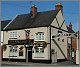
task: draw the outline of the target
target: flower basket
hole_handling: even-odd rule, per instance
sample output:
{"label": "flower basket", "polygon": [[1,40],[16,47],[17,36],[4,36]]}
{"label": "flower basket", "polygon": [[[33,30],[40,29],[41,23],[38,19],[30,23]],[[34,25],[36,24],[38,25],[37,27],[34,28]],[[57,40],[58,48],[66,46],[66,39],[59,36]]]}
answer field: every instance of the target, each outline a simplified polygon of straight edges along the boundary
{"label": "flower basket", "polygon": [[47,45],[47,44],[48,43],[44,42],[42,44],[44,49]]}
{"label": "flower basket", "polygon": [[24,47],[22,46],[18,49],[22,50]]}
{"label": "flower basket", "polygon": [[45,48],[47,45],[47,43],[45,42],[38,41],[33,44],[35,45],[34,48],[37,48],[41,46],[41,47]]}

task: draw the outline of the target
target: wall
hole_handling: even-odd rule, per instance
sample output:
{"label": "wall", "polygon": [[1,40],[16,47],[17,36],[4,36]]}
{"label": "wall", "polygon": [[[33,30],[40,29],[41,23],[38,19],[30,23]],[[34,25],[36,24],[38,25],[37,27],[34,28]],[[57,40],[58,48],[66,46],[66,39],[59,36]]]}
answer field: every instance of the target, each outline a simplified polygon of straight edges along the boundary
{"label": "wall", "polygon": [[[65,55],[67,59],[67,37],[65,36],[61,36],[59,37],[55,37],[54,39],[60,47]],[[52,39],[51,42],[51,49],[55,49],[55,52],[57,52],[57,59],[65,59],[65,58],[58,47],[56,45]],[[51,27],[52,31],[51,35],[52,37],[55,33],[56,35],[58,30],[53,28],[52,28]],[[58,41],[58,38],[60,38],[60,41]],[[62,39],[64,39],[64,42],[62,42]]]}
{"label": "wall", "polygon": [[[58,13],[55,19],[53,21],[51,25],[57,27],[57,28],[53,28],[53,27],[51,27],[51,37],[54,35],[54,36],[58,34],[59,34],[58,31],[60,28],[61,27],[61,29],[66,30],[67,31],[67,28],[62,13],[61,13],[61,10]],[[60,36],[60,37],[56,37],[54,39],[61,49],[60,47],[64,54],[64,53],[67,59],[67,36]],[[55,52],[57,52],[57,59],[65,59],[65,58],[58,47],[56,45],[53,40],[51,40],[51,49],[55,49]],[[67,34],[67,32],[63,31],[62,30],[59,30],[62,31],[62,34]],[[60,38],[60,41],[58,41],[58,38]],[[62,42],[62,39],[64,39],[64,42]],[[56,20],[56,18],[58,19]],[[59,28],[58,30],[57,28]],[[63,21],[64,21],[64,24]],[[58,21],[58,22],[57,21]],[[62,26],[62,27],[61,27]],[[52,38],[51,38],[52,39]]]}
{"label": "wall", "polygon": [[[17,32],[17,39],[16,40],[26,39],[25,35],[25,31],[23,30],[30,30],[30,39],[34,39],[35,42],[35,33],[40,32],[44,32],[45,37],[44,41],[48,43],[49,39],[48,41],[48,32],[49,34],[48,29],[47,27],[39,27],[37,28],[32,28],[19,30],[5,31],[4,32],[4,44],[8,44],[8,40],[13,40],[15,39],[10,39],[10,32],[15,31]],[[49,50],[50,44],[48,44],[46,48],[44,50],[44,58],[35,58],[36,56],[35,52],[33,55],[32,53],[32,59],[49,59],[50,57],[49,53],[50,54]],[[9,45],[7,45],[8,50],[7,48],[6,52],[5,50],[3,56],[4,58],[8,58],[9,54]],[[18,56],[17,58],[25,58],[25,56],[21,57]],[[17,46],[20,47],[20,45]],[[23,50],[25,51],[25,49]],[[23,53],[25,54],[25,52]],[[33,50],[34,50],[34,49],[33,48]],[[15,58],[16,58],[16,57],[15,56]]]}

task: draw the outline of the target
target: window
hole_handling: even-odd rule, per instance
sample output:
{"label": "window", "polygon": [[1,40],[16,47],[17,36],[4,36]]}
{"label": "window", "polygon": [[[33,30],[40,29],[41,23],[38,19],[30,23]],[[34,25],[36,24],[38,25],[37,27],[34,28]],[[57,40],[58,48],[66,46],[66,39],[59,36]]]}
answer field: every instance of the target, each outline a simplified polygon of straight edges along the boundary
{"label": "window", "polygon": [[10,32],[10,38],[17,38],[17,32]]}
{"label": "window", "polygon": [[42,48],[36,48],[36,53],[44,53],[44,49]]}
{"label": "window", "polygon": [[36,57],[39,58],[44,58],[44,48],[40,47],[39,47],[35,49]]}
{"label": "window", "polygon": [[12,56],[17,57],[17,46],[10,46],[10,49],[9,56]]}
{"label": "window", "polygon": [[36,38],[34,39],[39,40],[44,40],[44,33],[43,32],[40,32],[36,33]]}
{"label": "window", "polygon": [[10,48],[10,52],[17,52],[17,46],[11,46]]}
{"label": "window", "polygon": [[23,50],[19,50],[19,56],[23,56]]}

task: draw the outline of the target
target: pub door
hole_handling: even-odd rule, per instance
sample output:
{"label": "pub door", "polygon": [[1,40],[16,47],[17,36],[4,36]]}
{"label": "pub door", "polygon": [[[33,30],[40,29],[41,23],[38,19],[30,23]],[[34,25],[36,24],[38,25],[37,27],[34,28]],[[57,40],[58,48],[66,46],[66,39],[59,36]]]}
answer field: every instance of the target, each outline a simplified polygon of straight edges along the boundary
{"label": "pub door", "polygon": [[28,62],[31,62],[32,60],[32,48],[28,48]]}

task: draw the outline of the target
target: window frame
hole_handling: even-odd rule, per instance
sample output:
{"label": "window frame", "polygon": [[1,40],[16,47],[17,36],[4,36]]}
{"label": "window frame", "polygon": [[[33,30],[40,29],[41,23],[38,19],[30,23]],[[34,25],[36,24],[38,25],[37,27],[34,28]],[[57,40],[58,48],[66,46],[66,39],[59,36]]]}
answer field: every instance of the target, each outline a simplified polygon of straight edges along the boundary
{"label": "window frame", "polygon": [[[18,46],[8,46],[10,47],[9,50],[9,57],[14,56],[12,57],[17,57],[18,50]],[[14,48],[14,49],[13,50],[13,48]]]}
{"label": "window frame", "polygon": [[35,33],[35,41],[45,41],[45,36],[44,32],[39,32]]}
{"label": "window frame", "polygon": [[11,32],[10,33],[10,38],[17,38],[17,32],[15,31]]}
{"label": "window frame", "polygon": [[39,52],[35,52],[37,53],[44,53],[44,49],[45,48],[39,47],[34,50]]}
{"label": "window frame", "polygon": [[41,47],[36,48],[38,49],[38,51],[37,53],[35,48],[35,54],[36,54],[35,58],[44,58],[45,52],[44,53],[44,49],[45,48]]}

